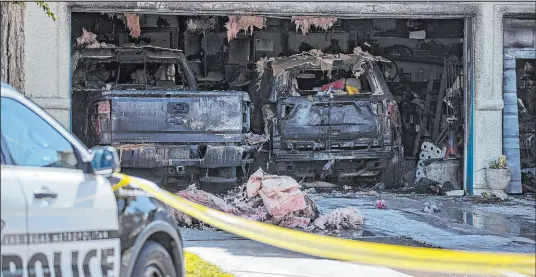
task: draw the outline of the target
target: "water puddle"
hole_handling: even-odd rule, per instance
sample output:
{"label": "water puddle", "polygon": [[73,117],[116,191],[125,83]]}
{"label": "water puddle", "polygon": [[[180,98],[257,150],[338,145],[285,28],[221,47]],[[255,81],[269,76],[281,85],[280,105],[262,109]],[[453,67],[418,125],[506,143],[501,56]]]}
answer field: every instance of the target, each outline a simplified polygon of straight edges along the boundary
{"label": "water puddle", "polygon": [[512,233],[519,234],[520,230],[519,225],[515,224],[503,217],[480,211],[462,211],[463,224],[467,224],[479,229],[484,229],[490,231],[494,233],[503,235]]}
{"label": "water puddle", "polygon": [[475,228],[487,231],[497,235],[509,235],[520,236],[532,239],[534,240],[535,233],[534,226],[530,226],[530,223],[523,224],[508,219],[503,216],[496,214],[478,210],[468,210],[466,211],[459,211],[458,216],[456,216],[455,220],[463,224],[470,225]]}

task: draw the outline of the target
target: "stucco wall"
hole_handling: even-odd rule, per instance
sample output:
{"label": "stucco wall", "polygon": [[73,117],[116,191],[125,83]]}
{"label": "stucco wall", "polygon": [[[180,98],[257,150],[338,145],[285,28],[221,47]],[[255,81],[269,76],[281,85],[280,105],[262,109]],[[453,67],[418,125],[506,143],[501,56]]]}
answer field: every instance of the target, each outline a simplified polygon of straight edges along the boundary
{"label": "stucco wall", "polygon": [[102,12],[106,11],[123,10],[152,13],[183,14],[199,13],[216,14],[235,14],[239,13],[268,14],[280,13],[285,14],[328,14],[367,18],[374,17],[438,17],[445,16],[455,17],[470,16],[474,18],[474,93],[475,97],[474,126],[474,172],[468,176],[473,179],[475,194],[479,194],[486,189],[484,170],[490,160],[502,154],[502,111],[503,107],[502,94],[503,68],[502,25],[503,16],[521,13],[534,12],[534,2],[503,2],[416,3],[346,2],[342,3],[252,2],[233,2],[229,3],[200,1],[201,2],[94,2],[50,3],[51,7],[59,16],[59,21],[53,22],[36,6],[29,4],[26,25],[26,91],[28,95],[58,118],[64,125],[69,126],[70,90],[70,45],[69,10]]}
{"label": "stucco wall", "polygon": [[55,21],[48,17],[39,6],[32,2],[28,2],[25,23],[25,60],[24,65],[26,72],[25,90],[24,93],[31,99],[43,108],[44,108],[61,123],[69,129],[70,123],[70,11],[65,2],[50,2],[48,3],[52,11],[58,16],[58,20]]}

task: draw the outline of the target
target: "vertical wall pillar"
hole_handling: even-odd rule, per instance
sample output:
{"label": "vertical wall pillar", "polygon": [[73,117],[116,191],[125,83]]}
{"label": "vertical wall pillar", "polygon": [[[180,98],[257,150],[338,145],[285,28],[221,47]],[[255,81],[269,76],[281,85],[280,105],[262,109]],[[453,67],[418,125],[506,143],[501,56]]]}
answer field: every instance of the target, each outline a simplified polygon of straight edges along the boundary
{"label": "vertical wall pillar", "polygon": [[504,153],[507,158],[510,167],[512,171],[512,175],[509,186],[506,190],[507,193],[516,194],[522,194],[521,172],[520,129],[518,109],[518,97],[522,98],[518,93],[518,81],[516,67],[518,60],[531,59],[536,59],[536,40],[535,36],[536,30],[535,24],[536,20],[532,19],[526,20],[518,20],[511,18],[504,20],[504,75],[504,95],[503,93],[505,107],[503,115],[504,129],[503,135]]}
{"label": "vertical wall pillar", "polygon": [[490,161],[499,157],[502,153],[502,112],[503,108],[502,89],[502,15],[497,11],[495,3],[484,3],[479,4],[479,10],[475,18],[474,48],[475,58],[475,73],[474,71],[475,85],[474,144],[474,186],[473,191],[474,195],[480,195],[482,192],[490,190],[485,181],[485,169]]}
{"label": "vertical wall pillar", "polygon": [[48,2],[51,9],[59,18],[55,21],[47,16],[39,6],[32,2],[27,2],[27,6],[25,22],[25,56],[24,65],[26,74],[25,87],[26,96],[43,108],[63,125],[68,128],[70,127],[70,110],[71,104],[70,98],[71,94],[70,89],[70,39],[70,13],[66,2]]}

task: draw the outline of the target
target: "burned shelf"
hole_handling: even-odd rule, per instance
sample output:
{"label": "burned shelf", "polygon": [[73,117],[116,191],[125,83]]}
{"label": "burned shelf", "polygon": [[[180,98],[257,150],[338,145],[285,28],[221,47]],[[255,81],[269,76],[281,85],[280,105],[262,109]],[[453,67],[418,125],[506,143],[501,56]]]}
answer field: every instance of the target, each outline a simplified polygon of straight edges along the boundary
{"label": "burned shelf", "polygon": [[79,59],[97,60],[99,63],[108,62],[131,63],[159,62],[157,63],[177,63],[181,61],[182,51],[175,49],[163,48],[151,46],[141,46],[137,47],[131,46],[133,47],[116,47],[94,48],[87,48],[79,50]]}

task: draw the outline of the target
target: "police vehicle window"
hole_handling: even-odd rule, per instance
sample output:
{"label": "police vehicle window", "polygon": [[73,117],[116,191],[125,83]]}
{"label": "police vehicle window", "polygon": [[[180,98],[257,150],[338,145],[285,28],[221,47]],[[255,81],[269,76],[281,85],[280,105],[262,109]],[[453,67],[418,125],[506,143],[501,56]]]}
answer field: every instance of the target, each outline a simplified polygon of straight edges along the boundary
{"label": "police vehicle window", "polygon": [[77,169],[78,161],[73,146],[66,139],[44,120],[28,108],[19,102],[9,98],[2,97],[1,106],[1,130],[4,140],[4,145],[9,152],[14,164],[22,166],[68,168]]}
{"label": "police vehicle window", "polygon": [[0,150],[0,164],[5,164],[4,149],[4,141],[1,135],[0,136],[0,144],[2,147]]}

